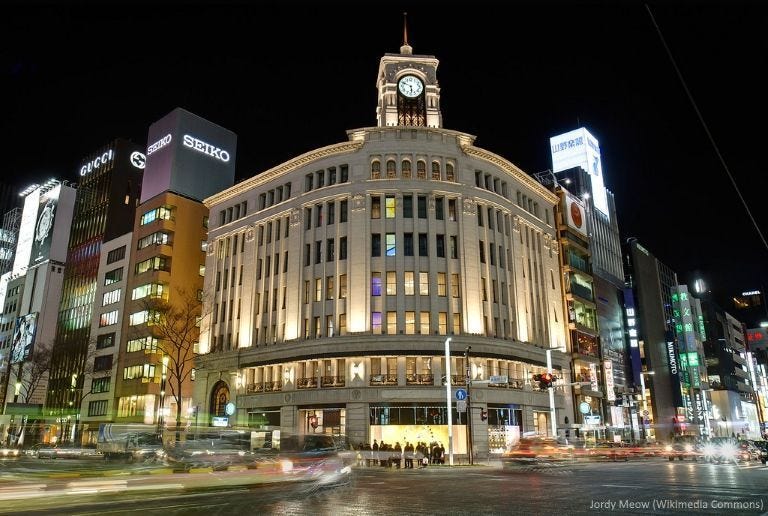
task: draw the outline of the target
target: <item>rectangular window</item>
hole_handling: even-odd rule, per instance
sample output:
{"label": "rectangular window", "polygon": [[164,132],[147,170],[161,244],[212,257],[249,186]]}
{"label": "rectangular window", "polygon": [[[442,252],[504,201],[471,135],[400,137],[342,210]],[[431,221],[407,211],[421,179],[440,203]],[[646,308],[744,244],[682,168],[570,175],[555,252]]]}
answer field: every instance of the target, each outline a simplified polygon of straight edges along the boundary
{"label": "rectangular window", "polygon": [[119,248],[117,248],[109,252],[107,256],[107,264],[113,263],[124,258],[126,253],[126,246],[122,246]]}
{"label": "rectangular window", "polygon": [[160,231],[151,234],[142,238],[138,240],[137,249],[143,249],[152,245],[167,245],[170,241],[170,235],[166,232]]}
{"label": "rectangular window", "polygon": [[132,352],[147,351],[153,353],[157,351],[158,341],[155,337],[149,336],[138,338],[127,341],[127,346],[126,348],[127,352]]}
{"label": "rectangular window", "polygon": [[348,202],[347,200],[344,200],[340,201],[340,222],[342,223],[347,222],[348,212]]}
{"label": "rectangular window", "polygon": [[419,255],[424,257],[428,256],[428,241],[426,233],[419,233],[418,238],[419,251]]}
{"label": "rectangular window", "polygon": [[342,273],[339,277],[339,299],[346,299],[347,295],[347,275]]}
{"label": "rectangular window", "polygon": [[380,196],[371,196],[371,219],[379,219],[381,216],[381,200]]}
{"label": "rectangular window", "polygon": [[387,311],[387,329],[386,333],[392,335],[397,334],[397,311]]}
{"label": "rectangular window", "polygon": [[339,182],[344,183],[348,182],[348,165],[344,164],[339,166],[340,177]]}
{"label": "rectangular window", "polygon": [[313,182],[314,174],[310,173],[305,175],[305,192],[310,192],[313,188]]}
{"label": "rectangular window", "polygon": [[331,201],[326,204],[327,214],[327,225],[331,225],[335,223],[335,202]]}
{"label": "rectangular window", "polygon": [[333,300],[335,291],[334,284],[334,276],[327,276],[326,279],[326,299],[329,300]]}
{"label": "rectangular window", "polygon": [[405,311],[405,333],[410,335],[415,334],[415,311]]}
{"label": "rectangular window", "polygon": [[386,233],[386,256],[396,256],[396,235],[393,233]]}
{"label": "rectangular window", "polygon": [[322,257],[322,242],[320,241],[316,241],[315,244],[315,252],[314,263],[318,265],[321,261]]}
{"label": "rectangular window", "polygon": [[483,220],[483,211],[484,211],[483,207],[478,205],[477,208],[477,220],[478,226],[482,227],[484,225]]}
{"label": "rectangular window", "polygon": [[457,203],[456,199],[449,199],[448,202],[448,220],[451,221],[456,221],[457,219],[457,211],[456,206],[457,208]]}
{"label": "rectangular window", "polygon": [[347,258],[347,238],[345,235],[344,237],[340,237],[339,256],[339,260],[346,260]]}
{"label": "rectangular window", "polygon": [[403,218],[413,218],[413,195],[403,195]]}
{"label": "rectangular window", "polygon": [[164,285],[159,283],[152,283],[143,285],[133,288],[132,295],[133,300],[141,299],[147,297],[163,297],[166,292],[164,291],[166,290]]}
{"label": "rectangular window", "polygon": [[[304,266],[308,266],[311,265],[311,244],[305,244],[304,261]],[[260,266],[259,269],[256,269],[260,271]],[[257,273],[260,275],[260,272]]]}
{"label": "rectangular window", "polygon": [[172,219],[172,207],[167,206],[164,206],[151,210],[147,212],[142,215],[140,221],[140,225],[144,225],[157,220],[168,220]]}
{"label": "rectangular window", "polygon": [[[94,378],[92,381],[92,386],[91,393],[102,393],[110,391],[110,383],[111,377],[107,376],[105,377]],[[107,401],[106,399],[102,401]]]}
{"label": "rectangular window", "polygon": [[104,285],[109,285],[118,282],[122,280],[123,272],[123,267],[115,269],[107,272],[106,271]]}
{"label": "rectangular window", "polygon": [[415,295],[415,288],[414,271],[404,271],[404,291],[405,295],[411,295],[409,296]]}
{"label": "rectangular window", "polygon": [[397,280],[395,271],[387,271],[386,276],[386,295],[396,295],[397,291]]}
{"label": "rectangular window", "polygon": [[373,233],[371,239],[371,257],[377,257],[381,256],[381,233]]}
{"label": "rectangular window", "polygon": [[447,312],[438,312],[438,333],[441,335],[447,335]]}
{"label": "rectangular window", "polygon": [[423,219],[427,219],[427,201],[426,196],[418,196],[417,201],[418,207],[417,205],[418,211],[418,218]]}
{"label": "rectangular window", "polygon": [[373,334],[381,334],[382,328],[382,316],[381,312],[372,312],[372,318],[371,322]]}
{"label": "rectangular window", "polygon": [[441,234],[436,234],[436,253],[437,257],[445,258],[445,235]]}
{"label": "rectangular window", "polygon": [[118,320],[118,310],[108,312],[100,314],[99,325],[100,327],[104,327],[112,325],[117,324]]}
{"label": "rectangular window", "polygon": [[454,272],[451,276],[451,296],[454,298],[460,298],[460,275]]}
{"label": "rectangular window", "polygon": [[[108,406],[109,400],[97,400],[89,402],[88,411],[88,416],[103,416],[107,415]],[[92,390],[93,393],[102,392],[106,392],[108,389],[108,382],[107,385],[107,390],[96,390],[96,380],[94,380],[94,384]],[[109,382],[109,376],[105,379]]]}
{"label": "rectangular window", "polygon": [[419,272],[419,291],[420,295],[429,295],[429,272]]}
{"label": "rectangular window", "polygon": [[385,218],[395,218],[396,214],[396,200],[394,195],[385,195]]}
{"label": "rectangular window", "polygon": [[430,332],[430,312],[426,311],[422,311],[420,314],[420,333],[427,336]]}
{"label": "rectangular window", "polygon": [[315,293],[314,300],[317,301],[321,301],[322,299],[322,279],[320,278],[316,278],[315,281]]}
{"label": "rectangular window", "polygon": [[333,238],[329,238],[326,242],[326,261],[331,262],[335,260],[335,242]]}
{"label": "rectangular window", "polygon": [[453,235],[454,236],[450,236],[450,256],[453,260],[458,258],[458,241],[457,236]]}
{"label": "rectangular window", "polygon": [[94,372],[111,370],[113,362],[113,355],[105,355],[94,357],[94,364],[93,368]]}
{"label": "rectangular window", "polygon": [[461,332],[461,318],[460,314],[454,313],[452,319],[453,319],[452,326],[452,333],[458,336]]}
{"label": "rectangular window", "polygon": [[489,246],[489,251],[490,265],[495,265],[496,260],[495,257],[495,248],[492,243]]}
{"label": "rectangular window", "polygon": [[479,250],[480,262],[482,263],[486,263],[485,252],[485,245],[483,240],[479,241]]}
{"label": "rectangular window", "polygon": [[[311,229],[312,225],[312,208],[308,207],[304,209],[304,226],[305,230],[307,230]],[[261,244],[261,239],[259,239],[259,244]]]}
{"label": "rectangular window", "polygon": [[444,220],[444,197],[435,197],[435,216],[437,220]]}
{"label": "rectangular window", "polygon": [[437,272],[438,292],[438,296],[442,297],[446,296],[446,273],[442,272]]}
{"label": "rectangular window", "polygon": [[96,343],[96,349],[103,349],[113,347],[115,343],[115,335],[114,331],[113,333],[98,335]]}
{"label": "rectangular window", "polygon": [[104,306],[115,303],[120,301],[121,295],[121,289],[117,289],[112,291],[106,292],[103,295],[102,306]]}
{"label": "rectangular window", "polygon": [[304,302],[305,304],[309,302],[310,294],[310,282],[309,280],[305,280],[304,285]]}
{"label": "rectangular window", "polygon": [[138,275],[150,270],[169,271],[170,269],[170,258],[163,256],[156,256],[135,264],[135,273]]}
{"label": "rectangular window", "polygon": [[413,233],[404,233],[404,256],[414,256],[414,250]]}
{"label": "rectangular window", "polygon": [[381,296],[382,284],[382,278],[380,272],[371,272],[371,296]]}
{"label": "rectangular window", "polygon": [[315,228],[322,227],[323,223],[323,208],[322,204],[318,204],[316,205],[315,206]]}

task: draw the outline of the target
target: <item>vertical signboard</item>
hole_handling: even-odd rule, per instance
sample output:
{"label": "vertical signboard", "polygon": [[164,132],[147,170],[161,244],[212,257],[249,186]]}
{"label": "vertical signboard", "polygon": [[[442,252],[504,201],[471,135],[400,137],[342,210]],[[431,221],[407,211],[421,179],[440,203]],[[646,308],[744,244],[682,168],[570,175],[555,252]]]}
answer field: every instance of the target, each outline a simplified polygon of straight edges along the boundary
{"label": "vertical signboard", "polygon": [[605,376],[606,396],[608,401],[615,401],[616,397],[614,389],[613,365],[612,360],[608,359],[609,360],[604,360],[604,372]]}
{"label": "vertical signboard", "polygon": [[37,327],[37,319],[38,313],[34,312],[17,318],[13,336],[12,347],[12,363],[17,363],[26,360],[32,352],[35,334]]}
{"label": "vertical signboard", "polygon": [[624,288],[624,299],[626,326],[628,334],[629,350],[629,355],[632,371],[634,385],[641,385],[642,362],[639,345],[639,322],[634,300],[634,293],[632,288]]}
{"label": "vertical signboard", "polygon": [[670,383],[673,399],[675,406],[681,407],[684,406],[682,397],[680,377],[680,370],[678,356],[675,343],[674,335],[673,331],[669,330],[665,332],[665,343],[667,358],[668,371],[670,378]]}
{"label": "vertical signboard", "polygon": [[31,267],[48,259],[50,255],[52,241],[54,234],[54,226],[61,186],[58,186],[40,195],[37,213],[37,218],[34,229],[29,266]]}
{"label": "vertical signboard", "polygon": [[601,154],[598,140],[583,127],[572,131],[550,138],[550,147],[554,173],[576,167],[581,167],[589,173],[591,182],[594,207],[604,215],[608,217],[609,213],[606,188],[604,183],[602,169]]}

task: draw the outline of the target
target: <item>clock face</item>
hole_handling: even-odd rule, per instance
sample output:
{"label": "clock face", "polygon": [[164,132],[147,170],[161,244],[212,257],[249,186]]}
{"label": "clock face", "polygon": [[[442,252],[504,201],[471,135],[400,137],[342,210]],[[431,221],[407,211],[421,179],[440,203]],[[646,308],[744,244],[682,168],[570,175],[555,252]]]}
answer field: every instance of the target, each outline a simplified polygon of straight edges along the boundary
{"label": "clock face", "polygon": [[582,213],[581,212],[581,208],[575,203],[571,203],[570,207],[571,217],[574,224],[577,228],[581,228],[583,223]]}
{"label": "clock face", "polygon": [[423,84],[420,79],[416,77],[411,75],[407,75],[400,79],[398,84],[398,88],[401,94],[407,97],[412,98],[419,96],[423,90]]}

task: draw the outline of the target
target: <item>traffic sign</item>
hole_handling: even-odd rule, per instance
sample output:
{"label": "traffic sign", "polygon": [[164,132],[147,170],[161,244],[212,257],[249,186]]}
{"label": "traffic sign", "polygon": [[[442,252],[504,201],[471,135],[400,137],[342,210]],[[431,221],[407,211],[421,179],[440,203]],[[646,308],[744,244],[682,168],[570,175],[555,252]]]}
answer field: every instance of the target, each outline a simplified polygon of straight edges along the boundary
{"label": "traffic sign", "polygon": [[456,405],[457,407],[457,411],[460,412],[466,412],[467,409],[466,400],[459,400]]}
{"label": "traffic sign", "polygon": [[466,400],[467,396],[467,391],[463,389],[458,389],[455,395],[457,400],[462,401]]}
{"label": "traffic sign", "polygon": [[492,375],[489,379],[489,384],[504,384],[508,383],[508,376],[506,375]]}

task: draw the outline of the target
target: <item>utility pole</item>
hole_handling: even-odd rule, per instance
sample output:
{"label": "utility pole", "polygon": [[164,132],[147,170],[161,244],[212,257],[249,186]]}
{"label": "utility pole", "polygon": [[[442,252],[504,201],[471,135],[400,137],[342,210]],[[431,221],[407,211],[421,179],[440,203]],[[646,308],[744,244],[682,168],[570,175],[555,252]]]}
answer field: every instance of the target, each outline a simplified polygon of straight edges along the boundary
{"label": "utility pole", "polygon": [[471,394],[470,390],[471,384],[471,370],[469,361],[470,357],[469,353],[471,349],[471,346],[467,346],[465,353],[466,371],[467,395],[466,405],[467,411],[467,431],[468,453],[469,464],[473,465],[473,453],[472,430]]}

